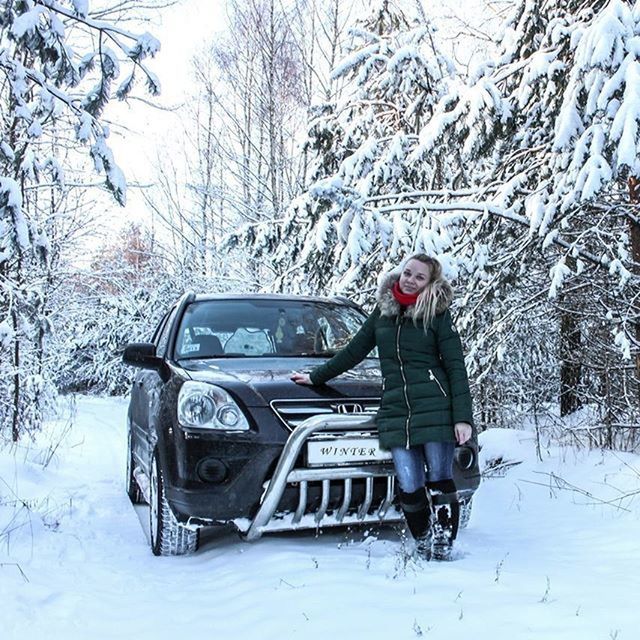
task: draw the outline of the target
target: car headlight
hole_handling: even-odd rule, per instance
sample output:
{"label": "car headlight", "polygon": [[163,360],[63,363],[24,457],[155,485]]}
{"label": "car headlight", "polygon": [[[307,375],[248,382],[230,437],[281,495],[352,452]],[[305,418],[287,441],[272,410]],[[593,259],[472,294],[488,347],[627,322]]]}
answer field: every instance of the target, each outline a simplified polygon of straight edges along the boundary
{"label": "car headlight", "polygon": [[243,413],[230,395],[223,389],[215,385],[194,381],[186,381],[182,386],[179,393],[177,414],[180,425],[189,428],[212,429],[231,431],[244,431],[249,430],[249,425]]}

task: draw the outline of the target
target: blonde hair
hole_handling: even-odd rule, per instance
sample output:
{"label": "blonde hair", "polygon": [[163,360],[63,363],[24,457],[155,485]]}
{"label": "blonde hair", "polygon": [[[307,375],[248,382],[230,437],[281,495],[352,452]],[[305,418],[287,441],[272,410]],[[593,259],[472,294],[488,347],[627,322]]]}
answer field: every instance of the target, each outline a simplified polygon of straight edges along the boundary
{"label": "blonde hair", "polygon": [[435,316],[437,309],[441,302],[445,302],[447,295],[446,290],[441,286],[442,274],[442,267],[440,263],[437,259],[422,253],[417,253],[407,258],[402,265],[401,273],[410,260],[416,260],[430,267],[430,275],[429,282],[419,295],[413,308],[412,317],[414,325],[417,326],[418,319],[422,318],[424,332],[426,332],[433,317]]}

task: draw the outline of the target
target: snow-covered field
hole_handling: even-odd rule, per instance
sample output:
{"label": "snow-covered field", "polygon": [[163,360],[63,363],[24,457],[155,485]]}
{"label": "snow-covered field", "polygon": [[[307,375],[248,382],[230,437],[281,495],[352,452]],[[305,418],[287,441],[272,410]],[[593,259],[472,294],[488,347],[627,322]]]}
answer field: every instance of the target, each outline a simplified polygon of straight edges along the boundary
{"label": "snow-covered field", "polygon": [[254,544],[243,543],[232,531],[208,532],[202,550],[192,557],[155,558],[147,545],[146,508],[133,509],[123,489],[126,401],[79,397],[74,420],[51,423],[46,437],[16,451],[0,451],[0,639],[172,639],[177,637],[283,639],[410,638],[518,640],[529,638],[635,640],[640,632],[640,492],[640,460],[640,456],[550,448],[538,463],[530,432],[492,430],[482,435],[484,458],[504,455],[524,462],[508,468],[503,477],[487,478],[477,493],[471,523],[459,538],[457,560],[449,563],[419,563],[409,557],[394,530],[282,534],[266,536]]}

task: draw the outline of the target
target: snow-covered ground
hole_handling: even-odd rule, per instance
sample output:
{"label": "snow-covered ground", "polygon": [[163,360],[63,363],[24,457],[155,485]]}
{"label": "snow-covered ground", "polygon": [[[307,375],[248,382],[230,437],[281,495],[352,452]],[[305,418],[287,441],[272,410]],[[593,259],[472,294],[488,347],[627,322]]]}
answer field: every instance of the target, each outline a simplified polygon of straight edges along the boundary
{"label": "snow-covered ground", "polygon": [[477,493],[471,522],[458,541],[458,560],[448,563],[419,563],[408,557],[393,528],[367,532],[334,531],[271,535],[249,545],[229,531],[210,531],[200,552],[188,558],[155,558],[147,546],[146,509],[132,507],[123,489],[126,401],[79,397],[74,420],[51,423],[46,436],[26,448],[0,451],[0,639],[166,639],[180,637],[281,639],[426,638],[491,640],[544,638],[570,640],[636,640],[640,623],[640,492],[640,460],[640,456],[550,448],[538,463],[530,432],[492,430],[482,435],[484,456],[524,460],[501,477],[487,478]]}

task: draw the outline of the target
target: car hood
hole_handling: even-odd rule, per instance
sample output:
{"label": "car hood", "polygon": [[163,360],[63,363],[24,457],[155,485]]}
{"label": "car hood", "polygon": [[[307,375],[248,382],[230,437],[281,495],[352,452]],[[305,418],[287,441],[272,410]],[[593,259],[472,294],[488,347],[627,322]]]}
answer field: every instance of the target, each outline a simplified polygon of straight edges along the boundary
{"label": "car hood", "polygon": [[316,386],[298,385],[289,379],[294,372],[308,372],[317,366],[326,362],[329,358],[301,358],[222,358],[183,360],[179,363],[192,379],[218,385],[240,396],[248,406],[264,406],[276,399],[356,397],[365,398],[379,398],[381,394],[381,373],[378,359],[368,358],[347,372],[323,385]]}

